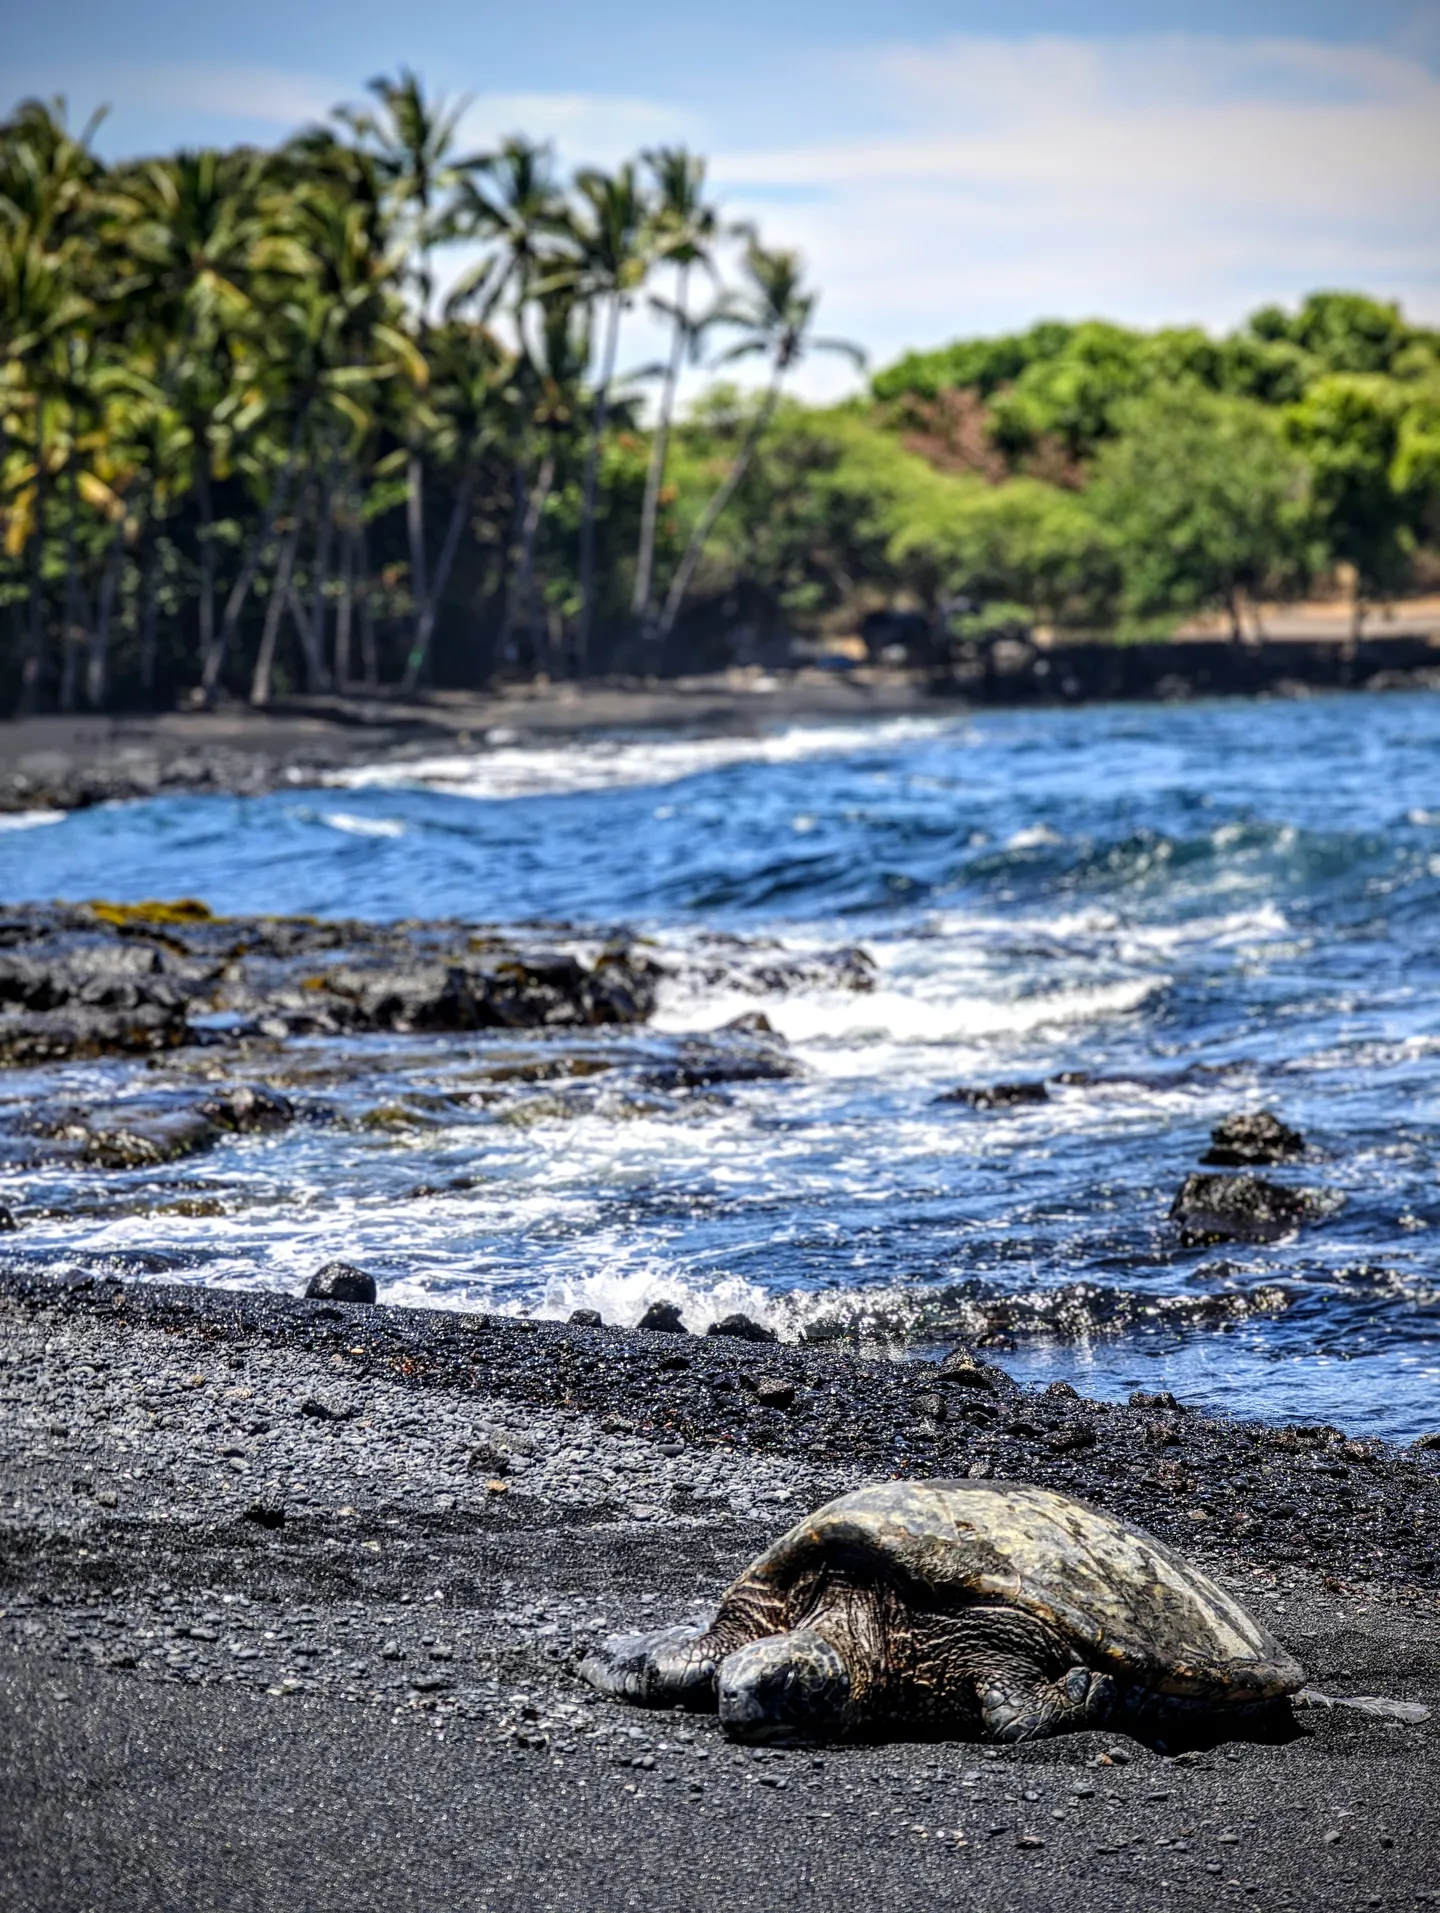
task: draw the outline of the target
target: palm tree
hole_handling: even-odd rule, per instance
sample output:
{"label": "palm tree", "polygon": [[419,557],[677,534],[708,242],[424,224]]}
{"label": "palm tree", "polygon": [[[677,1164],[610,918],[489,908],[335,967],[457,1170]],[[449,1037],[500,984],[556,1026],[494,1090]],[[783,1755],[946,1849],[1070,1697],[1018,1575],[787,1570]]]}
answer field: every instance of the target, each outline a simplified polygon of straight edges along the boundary
{"label": "palm tree", "polygon": [[[406,243],[419,312],[419,349],[425,351],[435,293],[434,258],[436,246],[457,237],[458,189],[480,163],[478,156],[455,157],[456,132],[470,100],[427,99],[421,79],[407,67],[395,79],[377,77],[368,86],[381,105],[380,114],[342,108],[337,116],[371,147],[393,198]],[[419,620],[428,597],[424,459],[418,446],[412,446],[408,463],[407,530],[410,548],[412,593],[416,609],[415,644],[419,644]]]}
{"label": "palm tree", "polygon": [[140,329],[154,339],[164,363],[160,384],[183,418],[191,436],[199,552],[198,653],[204,665],[215,647],[216,547],[214,533],[213,475],[217,454],[216,421],[230,391],[233,334],[249,313],[247,282],[257,232],[258,196],[266,169],[262,157],[251,153],[226,154],[209,149],[141,163],[105,196],[112,242],[121,252],[125,275],[123,309],[140,314]]}
{"label": "palm tree", "polygon": [[432,344],[433,376],[426,416],[431,428],[429,442],[438,462],[450,471],[453,487],[451,513],[430,580],[426,601],[419,606],[415,634],[402,679],[402,689],[413,692],[425,667],[438,616],[439,605],[457,553],[485,455],[503,428],[502,416],[495,403],[496,392],[511,375],[511,361],[486,329],[451,326]]}
{"label": "palm tree", "polygon": [[693,268],[713,269],[712,248],[722,229],[718,214],[703,196],[706,167],[704,159],[678,147],[649,150],[642,156],[650,173],[655,194],[656,254],[675,269],[674,299],[651,298],[651,307],[672,324],[671,347],[665,370],[648,466],[631,609],[643,639],[654,638],[653,579],[658,511],[679,376],[685,355],[696,350],[701,330],[689,311],[688,292]]}
{"label": "palm tree", "polygon": [[730,363],[758,354],[769,359],[770,377],[739,449],[721,483],[701,513],[667,592],[657,630],[657,641],[663,644],[671,633],[710,534],[746,474],[777,407],[785,374],[811,350],[841,352],[863,369],[866,357],[859,347],[845,340],[809,336],[819,294],[804,289],[800,256],[793,251],[764,249],[753,238],[745,249],[744,270],[749,283],[741,297],[719,315],[718,322],[739,326],[745,336],[721,356],[720,363]]}
{"label": "palm tree", "polygon": [[590,168],[576,178],[577,203],[570,222],[579,255],[573,264],[558,275],[603,309],[601,349],[582,489],[579,556],[579,611],[575,639],[575,666],[582,676],[588,666],[594,610],[594,554],[598,472],[616,364],[621,317],[649,270],[652,234],[651,210],[632,163],[626,162],[613,176]]}
{"label": "palm tree", "polygon": [[30,454],[22,470],[22,486],[9,508],[21,517],[23,543],[29,546],[29,612],[27,640],[21,668],[20,713],[33,709],[39,686],[44,644],[44,551],[49,483],[54,458],[47,431],[69,371],[65,340],[90,317],[93,306],[86,280],[96,163],[89,149],[100,115],[94,116],[78,137],[67,133],[64,100],[47,105],[34,99],[22,103],[0,137],[0,321],[4,326],[5,383],[17,406],[10,418],[29,422]]}

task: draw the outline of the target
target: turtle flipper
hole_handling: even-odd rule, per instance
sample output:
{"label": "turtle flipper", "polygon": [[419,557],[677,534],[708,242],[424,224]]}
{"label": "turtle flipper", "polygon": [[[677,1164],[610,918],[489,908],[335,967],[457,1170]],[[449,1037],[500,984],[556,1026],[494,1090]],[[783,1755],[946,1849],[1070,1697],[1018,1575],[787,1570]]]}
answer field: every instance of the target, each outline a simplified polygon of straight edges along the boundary
{"label": "turtle flipper", "polygon": [[1073,1667],[1056,1679],[1014,1663],[989,1682],[981,1682],[977,1692],[985,1738],[1000,1742],[1020,1742],[1102,1725],[1111,1712],[1116,1696],[1114,1681],[1083,1666]]}
{"label": "turtle flipper", "polygon": [[580,1675],[601,1693],[638,1705],[660,1706],[683,1705],[696,1709],[712,1709],[716,1706],[715,1683],[717,1664],[708,1626],[676,1625],[648,1632],[610,1637],[593,1648],[580,1665]]}

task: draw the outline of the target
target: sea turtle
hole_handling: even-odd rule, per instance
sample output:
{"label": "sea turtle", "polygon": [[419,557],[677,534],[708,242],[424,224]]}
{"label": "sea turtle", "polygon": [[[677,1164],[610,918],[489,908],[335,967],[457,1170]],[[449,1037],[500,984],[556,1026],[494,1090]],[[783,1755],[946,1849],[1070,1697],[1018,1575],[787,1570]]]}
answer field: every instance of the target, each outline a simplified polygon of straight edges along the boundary
{"label": "sea turtle", "polygon": [[738,1576],[709,1623],[612,1638],[591,1652],[580,1671],[600,1691],[638,1704],[718,1707],[724,1729],[745,1741],[814,1743],[910,1730],[1000,1741],[1029,1740],[1130,1715],[1225,1714],[1264,1708],[1302,1688],[1302,1668],[1236,1601],[1159,1541],[1105,1510],[1028,1483],[980,1480],[895,1481],[845,1494],[794,1527]]}

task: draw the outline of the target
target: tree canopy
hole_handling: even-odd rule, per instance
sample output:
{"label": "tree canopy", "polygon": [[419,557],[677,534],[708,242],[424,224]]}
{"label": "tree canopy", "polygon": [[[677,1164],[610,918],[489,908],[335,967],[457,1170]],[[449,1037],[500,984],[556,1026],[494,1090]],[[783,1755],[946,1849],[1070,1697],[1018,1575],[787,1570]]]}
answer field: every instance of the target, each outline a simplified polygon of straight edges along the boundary
{"label": "tree canopy", "polygon": [[[405,72],[372,82],[368,100],[272,149],[199,150],[105,165],[59,103],[23,102],[0,128],[0,701],[14,708],[286,693],[719,664],[754,636],[843,628],[883,604],[935,609],[960,596],[1053,624],[1125,632],[1217,607],[1241,630],[1244,600],[1292,592],[1344,564],[1362,600],[1422,582],[1440,569],[1440,336],[1358,292],[1316,292],[1292,312],[1268,305],[1230,335],[1054,320],[901,358],[844,405],[809,409],[785,394],[793,370],[810,352],[858,348],[817,334],[817,296],[800,259],[723,218],[699,155],[668,147],[567,176],[553,152],[516,132],[485,153],[461,150],[462,109]],[[677,408],[683,367],[760,359],[758,388],[714,384],[685,414]],[[644,305],[669,333],[660,364],[634,366],[635,316]]]}

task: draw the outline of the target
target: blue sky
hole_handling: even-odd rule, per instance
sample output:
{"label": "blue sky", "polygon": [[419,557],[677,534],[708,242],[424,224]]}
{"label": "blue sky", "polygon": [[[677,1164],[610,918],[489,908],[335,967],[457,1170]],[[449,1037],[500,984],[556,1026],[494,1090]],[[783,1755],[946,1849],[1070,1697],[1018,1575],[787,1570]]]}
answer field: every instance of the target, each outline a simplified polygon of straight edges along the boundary
{"label": "blue sky", "polygon": [[[913,0],[733,0],[704,12],[649,0],[557,0],[544,7],[457,0],[408,8],[368,0],[252,0],[242,8],[195,7],[194,0],[61,0],[19,9],[6,24],[3,93],[65,93],[74,118],[108,101],[102,148],[114,154],[241,139],[271,141],[362,91],[366,78],[410,63],[438,90],[474,96],[465,132],[475,144],[513,128],[554,137],[567,161],[610,163],[643,144],[682,140],[709,154],[719,196],[776,242],[800,245],[824,294],[823,323],[884,359],[907,347],[1055,315],[1228,325],[1259,303],[1323,285],[1362,285],[1440,323],[1440,0],[1210,0],[1205,6],[1153,0],[1016,0],[1006,8]],[[815,361],[804,381],[817,397],[844,382],[844,368]]]}

